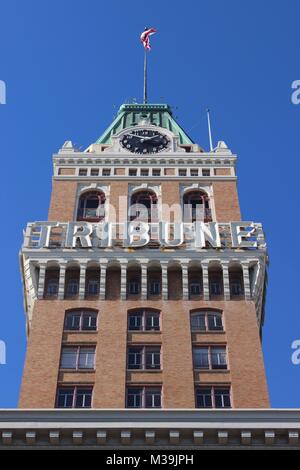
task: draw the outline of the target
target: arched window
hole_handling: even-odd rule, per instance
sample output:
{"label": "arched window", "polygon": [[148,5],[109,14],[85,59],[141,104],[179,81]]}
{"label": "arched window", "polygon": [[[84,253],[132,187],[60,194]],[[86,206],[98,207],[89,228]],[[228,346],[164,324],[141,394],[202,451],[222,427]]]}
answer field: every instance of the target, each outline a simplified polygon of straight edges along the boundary
{"label": "arched window", "polygon": [[130,215],[130,220],[134,220],[138,218],[139,220],[151,222],[152,221],[157,220],[157,205],[158,201],[157,196],[154,191],[150,190],[142,190],[138,191],[131,196],[129,213]]}
{"label": "arched window", "polygon": [[231,298],[236,298],[243,297],[244,293],[243,276],[243,272],[241,266],[230,266],[229,269],[229,274],[230,294]]}
{"label": "arched window", "polygon": [[128,311],[128,331],[160,331],[160,311],[153,309],[134,309]]}
{"label": "arched window", "polygon": [[86,309],[82,310],[78,309],[74,309],[66,311],[65,319],[64,330],[69,331],[97,331],[97,319],[98,313],[96,310]]}
{"label": "arched window", "polygon": [[83,193],[80,197],[78,207],[77,220],[88,221],[94,221],[96,222],[102,220],[105,216],[105,210],[104,206],[105,202],[105,194],[101,191],[91,191]]}
{"label": "arched window", "polygon": [[222,312],[217,310],[196,310],[191,312],[191,328],[192,332],[201,331],[223,331],[224,329],[222,316]]}
{"label": "arched window", "polygon": [[211,211],[209,202],[209,198],[205,192],[200,190],[195,190],[186,192],[183,197],[184,213],[184,220],[190,222],[201,221],[208,222],[212,220],[211,215]]}

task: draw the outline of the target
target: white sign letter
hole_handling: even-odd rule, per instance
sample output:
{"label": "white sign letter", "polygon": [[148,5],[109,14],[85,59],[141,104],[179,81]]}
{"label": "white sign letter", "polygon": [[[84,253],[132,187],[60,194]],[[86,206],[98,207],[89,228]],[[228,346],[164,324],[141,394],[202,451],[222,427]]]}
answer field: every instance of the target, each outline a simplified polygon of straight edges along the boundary
{"label": "white sign letter", "polygon": [[237,248],[257,248],[256,229],[253,222],[230,222],[231,229],[232,247]]}
{"label": "white sign letter", "polygon": [[75,248],[78,239],[82,248],[88,248],[92,247],[91,235],[93,230],[92,224],[88,223],[82,223],[72,222],[68,224],[66,243],[66,247]]}

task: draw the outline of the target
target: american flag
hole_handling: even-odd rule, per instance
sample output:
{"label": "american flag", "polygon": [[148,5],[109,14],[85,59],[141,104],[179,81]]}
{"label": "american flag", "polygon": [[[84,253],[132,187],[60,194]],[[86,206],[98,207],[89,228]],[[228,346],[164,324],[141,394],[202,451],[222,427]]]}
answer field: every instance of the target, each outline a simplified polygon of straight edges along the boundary
{"label": "american flag", "polygon": [[143,45],[146,50],[151,50],[150,41],[150,36],[158,31],[154,28],[145,28],[144,32],[141,34],[140,39]]}

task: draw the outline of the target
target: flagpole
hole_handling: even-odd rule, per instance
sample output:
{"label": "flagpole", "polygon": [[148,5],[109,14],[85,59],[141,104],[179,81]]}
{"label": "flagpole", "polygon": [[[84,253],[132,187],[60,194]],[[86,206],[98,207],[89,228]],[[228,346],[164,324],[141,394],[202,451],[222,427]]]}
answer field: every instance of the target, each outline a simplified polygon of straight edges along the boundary
{"label": "flagpole", "polygon": [[147,91],[147,49],[145,49],[144,52],[144,87],[143,100],[144,104],[147,104],[147,98],[148,100]]}
{"label": "flagpole", "polygon": [[211,129],[210,112],[210,111],[211,110],[207,109],[207,115],[208,127],[209,139],[210,147],[210,151],[214,151],[213,150],[212,136]]}

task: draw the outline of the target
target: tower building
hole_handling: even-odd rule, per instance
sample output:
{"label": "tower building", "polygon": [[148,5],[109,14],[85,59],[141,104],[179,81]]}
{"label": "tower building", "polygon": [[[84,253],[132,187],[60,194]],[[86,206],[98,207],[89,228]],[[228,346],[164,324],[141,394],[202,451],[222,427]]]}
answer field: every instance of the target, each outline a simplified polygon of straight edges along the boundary
{"label": "tower building", "polygon": [[261,332],[264,316],[265,280],[267,253],[261,224],[242,219],[237,191],[236,157],[222,140],[212,151],[206,151],[191,139],[177,122],[167,104],[134,104],[123,104],[115,119],[99,138],[84,151],[77,150],[68,140],[53,158],[53,184],[48,220],[31,222],[27,226],[20,256],[27,319],[28,345],[20,398],[20,408],[162,409],[173,409],[268,408],[269,402],[261,345]]}

